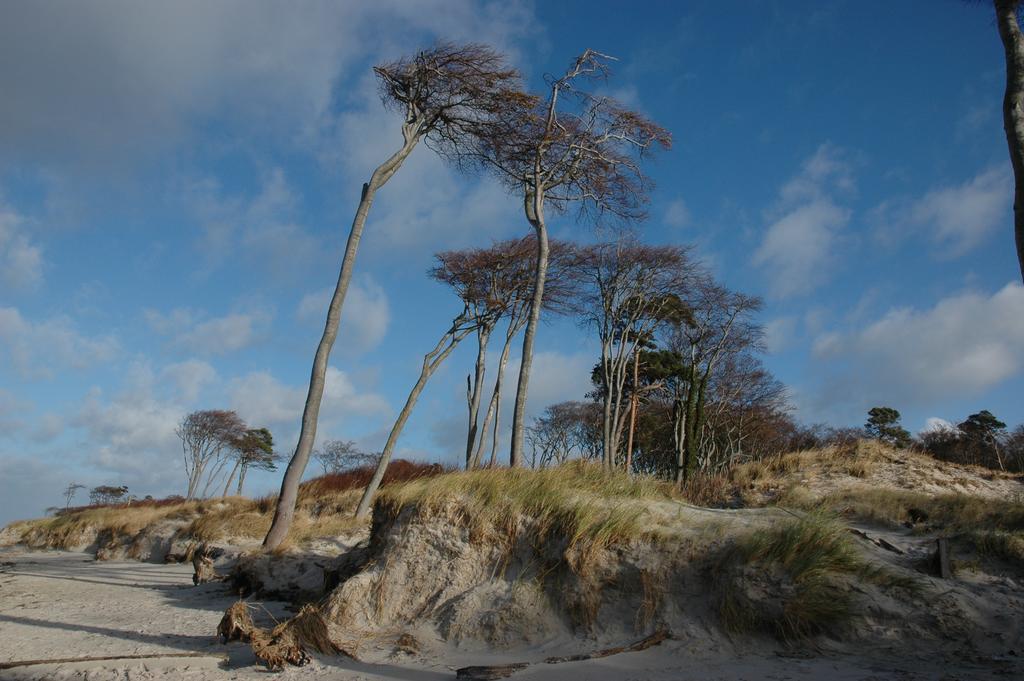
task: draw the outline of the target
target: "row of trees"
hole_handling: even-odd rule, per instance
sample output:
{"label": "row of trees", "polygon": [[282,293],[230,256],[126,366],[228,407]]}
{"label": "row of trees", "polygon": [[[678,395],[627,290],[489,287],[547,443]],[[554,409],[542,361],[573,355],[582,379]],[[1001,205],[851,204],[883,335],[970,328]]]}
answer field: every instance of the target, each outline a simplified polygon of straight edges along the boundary
{"label": "row of trees", "polygon": [[[384,107],[400,113],[401,145],[377,167],[363,185],[322,336],[314,357],[298,443],[284,476],[273,522],[263,546],[274,549],[285,539],[293,516],[300,482],[313,451],[328,362],[368,214],[378,191],[393,177],[420,142],[460,169],[483,169],[501,181],[521,205],[532,235],[535,255],[525,288],[514,316],[502,299],[474,296],[424,359],[421,373],[388,438],[358,512],[363,516],[387,466],[395,443],[425,384],[458,343],[475,333],[479,344],[478,362],[468,382],[467,467],[480,466],[490,437],[490,462],[496,462],[500,385],[488,401],[487,414],[480,423],[485,350],[494,328],[503,317],[508,321],[506,347],[522,326],[523,337],[512,422],[509,465],[524,463],[526,406],[536,333],[542,309],[557,304],[557,296],[546,295],[554,252],[548,236],[548,215],[575,209],[598,220],[629,223],[643,219],[649,184],[639,163],[652,149],[670,147],[670,134],[635,111],[587,90],[587,81],[607,76],[610,57],[588,49],[560,76],[547,77],[543,94],[530,93],[502,55],[484,45],[442,45],[375,68]],[[607,468],[623,463],[630,469],[635,456],[642,457],[648,467],[670,469],[677,480],[720,465],[749,450],[758,427],[785,419],[781,388],[760,365],[753,351],[760,333],[748,319],[761,302],[722,288],[705,279],[692,286],[673,277],[701,277],[679,264],[687,255],[677,249],[656,253],[671,265],[656,274],[617,265],[616,259],[633,255],[616,247],[594,255],[612,270],[632,272],[623,280],[598,279],[591,289],[590,325],[597,330],[602,345],[597,389],[601,404],[601,458]],[[671,457],[661,454],[637,432],[637,424],[660,409],[671,413],[657,423],[671,425]],[[1009,63],[1021,53],[1015,1],[994,0]],[[1010,126],[1020,98],[1019,68],[1008,68],[1007,136],[1012,156],[1020,150],[1020,126]],[[1021,184],[1018,159],[1013,158],[1019,197]],[[1020,251],[1022,218],[1018,210],[1017,238]],[[676,290],[700,293],[685,299]],[[645,290],[641,296],[632,295],[635,285]]]}
{"label": "row of trees", "polygon": [[[457,167],[483,169],[499,179],[523,206],[524,216],[534,236],[535,256],[527,306],[523,309],[523,341],[513,415],[510,465],[523,464],[525,410],[537,325],[544,302],[551,251],[548,235],[548,215],[573,208],[626,222],[642,218],[648,184],[638,162],[652,147],[668,147],[671,139],[665,130],[607,97],[585,91],[586,80],[607,75],[608,56],[589,50],[578,56],[562,76],[549,78],[543,96],[526,91],[516,70],[509,67],[504,56],[483,45],[441,45],[375,69],[385,107],[401,113],[402,146],[372,172],[361,193],[323,335],[315,356],[299,441],[283,480],[274,520],[263,545],[274,549],[285,539],[294,511],[298,487],[314,444],[328,358],[332,348],[366,219],[376,193],[399,169],[420,141]],[[424,383],[462,338],[485,327],[471,318],[496,316],[487,305],[483,311],[469,310],[457,319],[424,361],[421,377],[402,414],[406,417]],[[386,444],[373,482],[359,508],[363,515],[392,453]],[[388,441],[392,444],[405,422],[401,415]],[[470,458],[477,458],[472,433],[466,437]],[[471,410],[475,395],[471,380],[469,389]]]}
{"label": "row of trees", "polygon": [[1024,472],[1024,423],[1009,431],[1006,424],[986,409],[972,414],[958,424],[940,423],[920,432],[915,439],[902,425],[900,412],[892,407],[882,406],[870,409],[864,428],[852,431],[855,436],[876,439],[900,448],[916,448],[944,460],[962,464],[975,465],[1010,472]]}
{"label": "row of trees", "polygon": [[877,407],[870,410],[865,429],[866,435],[900,447],[916,446],[938,458],[958,463],[982,466],[1003,471],[1024,472],[1024,425],[1020,425],[1012,431],[1008,431],[1006,424],[987,410],[982,410],[969,416],[957,425],[941,424],[919,433],[916,441],[900,424],[900,413],[891,407]]}
{"label": "row of trees", "polygon": [[186,499],[207,497],[224,481],[222,496],[227,496],[237,475],[237,494],[241,496],[246,475],[250,469],[275,470],[277,457],[274,451],[272,434],[265,428],[249,428],[235,411],[219,410],[202,410],[190,413],[183,418],[176,429],[176,433],[181,441],[185,472],[187,480]]}
{"label": "row of trees", "polygon": [[[129,488],[124,485],[100,485],[89,489],[90,504],[94,506],[127,503],[134,501],[137,497],[129,493]],[[56,507],[47,508],[47,512],[58,512],[68,509],[79,490],[87,489],[86,485],[72,482],[64,489],[65,505],[63,509]],[[145,499],[152,499],[148,495]]]}
{"label": "row of trees", "polygon": [[[783,389],[758,362],[761,330],[752,320],[762,302],[719,285],[683,246],[648,246],[627,235],[614,240],[584,245],[555,240],[549,243],[547,280],[541,306],[546,314],[568,316],[593,333],[601,349],[594,375],[596,410],[577,404],[558,405],[526,431],[530,463],[565,460],[575,450],[599,458],[608,469],[617,466],[660,473],[681,481],[698,471],[724,465],[748,449],[745,444],[765,414],[776,415],[785,410]],[[527,312],[532,302],[536,236],[499,242],[490,247],[438,253],[430,277],[452,289],[461,307],[434,347],[425,355],[421,370],[379,456],[377,468],[359,504],[357,515],[366,515],[401,434],[428,380],[457,346],[471,336],[476,338],[475,363],[466,383],[467,426],[464,458],[466,469],[498,464],[500,404],[512,340],[528,325]],[[503,343],[490,396],[484,394],[490,338],[501,330]],[[670,447],[649,436],[655,416],[668,426]],[[327,449],[353,450],[352,443],[332,443]],[[516,443],[513,427],[509,464]]]}

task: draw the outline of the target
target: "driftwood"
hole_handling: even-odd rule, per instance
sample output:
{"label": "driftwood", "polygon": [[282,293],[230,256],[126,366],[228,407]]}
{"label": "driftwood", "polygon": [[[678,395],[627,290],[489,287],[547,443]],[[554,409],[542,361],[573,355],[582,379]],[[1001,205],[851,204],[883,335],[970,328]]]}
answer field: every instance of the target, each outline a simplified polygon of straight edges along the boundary
{"label": "driftwood", "polygon": [[62,664],[119,660],[174,658],[192,658],[213,657],[226,660],[227,656],[221,653],[182,652],[178,653],[160,653],[81,657],[73,658],[60,658],[19,661],[0,663],[0,671],[19,667],[52,664]]}
{"label": "driftwood", "polygon": [[[667,630],[661,629],[648,636],[630,645],[613,647],[579,655],[548,657],[543,662],[547,664],[555,664],[601,658],[627,652],[635,652],[644,650],[661,643],[671,637]],[[479,666],[464,667],[457,670],[457,679],[464,679],[468,681],[488,681],[505,678],[522,669],[526,668],[531,663],[515,663],[503,665]]]}
{"label": "driftwood", "polygon": [[550,657],[545,659],[545,663],[550,664],[600,658],[606,657],[627,652],[636,652],[644,650],[659,644],[671,637],[667,630],[661,629],[647,637],[630,645],[614,647],[596,651],[592,653],[561,657]]}
{"label": "driftwood", "polygon": [[282,670],[286,663],[295,666],[304,666],[312,660],[306,651],[307,646],[321,653],[328,654],[343,653],[355,659],[353,655],[337,646],[330,638],[327,625],[318,609],[312,605],[305,605],[297,615],[268,631],[255,625],[249,612],[249,606],[242,601],[238,601],[227,609],[216,630],[223,644],[235,640],[249,643],[258,659],[271,670]]}
{"label": "driftwood", "polygon": [[951,579],[953,576],[953,571],[950,559],[948,541],[945,537],[941,537],[936,540],[936,551],[934,555],[935,568],[940,578],[945,579]]}
{"label": "driftwood", "polygon": [[506,678],[516,672],[527,667],[530,663],[515,663],[504,665],[474,666],[463,667],[457,670],[457,679],[464,679],[472,681],[491,681]]}
{"label": "driftwood", "polygon": [[226,580],[226,577],[217,573],[214,567],[214,558],[220,551],[203,544],[196,547],[190,547],[191,559],[194,568],[193,581],[194,585],[204,584],[210,582]]}
{"label": "driftwood", "polygon": [[849,528],[850,532],[859,537],[881,548],[895,553],[901,555],[905,552],[884,539],[870,536],[864,531],[854,528]]}

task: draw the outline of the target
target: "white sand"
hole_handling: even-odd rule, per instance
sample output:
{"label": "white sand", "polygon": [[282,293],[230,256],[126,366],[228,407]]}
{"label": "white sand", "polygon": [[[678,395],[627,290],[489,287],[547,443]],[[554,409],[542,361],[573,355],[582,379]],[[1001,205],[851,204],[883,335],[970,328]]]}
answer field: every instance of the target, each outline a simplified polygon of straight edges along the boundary
{"label": "white sand", "polygon": [[[254,679],[306,679],[430,681],[455,678],[456,667],[490,661],[539,661],[544,655],[538,651],[505,652],[489,661],[486,654],[438,648],[418,660],[394,654],[389,644],[366,642],[359,653],[381,664],[363,664],[344,658],[319,658],[305,668],[291,668],[274,677],[257,665],[247,646],[237,643],[221,646],[213,635],[224,609],[234,600],[223,584],[191,586],[191,566],[116,562],[96,563],[88,553],[34,552],[6,548],[0,556],[0,663],[35,659],[191,652],[209,652],[210,658],[162,658],[32,666],[0,671],[0,680],[55,679],[94,681],[169,679],[201,680]],[[1021,678],[1021,661],[1013,656],[1003,660],[946,661],[923,653],[900,655],[898,651],[874,651],[875,658],[828,654],[806,660],[787,656],[783,649],[743,655],[732,648],[709,650],[700,642],[671,641],[647,651],[582,662],[533,665],[510,678],[563,680],[608,679],[665,681],[834,679],[839,681]],[[282,603],[264,603],[277,618],[286,614]]]}

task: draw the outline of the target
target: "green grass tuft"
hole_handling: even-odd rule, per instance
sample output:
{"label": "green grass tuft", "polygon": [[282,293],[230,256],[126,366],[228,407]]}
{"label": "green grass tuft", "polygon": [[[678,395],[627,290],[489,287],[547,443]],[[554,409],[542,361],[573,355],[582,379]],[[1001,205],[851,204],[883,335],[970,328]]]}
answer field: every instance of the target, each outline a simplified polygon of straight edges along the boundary
{"label": "green grass tuft", "polygon": [[[738,539],[726,559],[731,566],[718,581],[721,617],[726,628],[732,631],[769,630],[785,640],[800,639],[820,632],[847,619],[851,613],[850,595],[842,583],[844,576],[867,575],[866,564],[845,528],[824,516],[809,516],[782,523],[768,530],[751,533]],[[765,579],[771,586],[761,589],[751,579]]]}

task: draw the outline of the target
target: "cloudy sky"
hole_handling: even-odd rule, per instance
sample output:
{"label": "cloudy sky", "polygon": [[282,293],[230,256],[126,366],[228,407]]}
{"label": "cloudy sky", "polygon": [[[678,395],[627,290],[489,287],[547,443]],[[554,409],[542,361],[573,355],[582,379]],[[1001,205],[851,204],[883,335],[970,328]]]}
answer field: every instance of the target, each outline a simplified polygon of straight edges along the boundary
{"label": "cloudy sky", "polygon": [[[270,427],[284,452],[294,447],[309,368],[361,182],[400,141],[395,119],[379,106],[370,66],[439,39],[485,41],[507,52],[534,88],[586,47],[619,57],[606,89],[673,131],[675,147],[649,166],[657,185],[643,236],[655,243],[690,243],[726,285],[765,298],[770,368],[789,386],[799,420],[858,426],[872,405],[894,405],[912,431],[934,416],[954,421],[985,407],[1012,425],[1024,421],[1024,291],[1017,271],[1011,232],[1011,177],[1001,125],[1002,49],[989,11],[954,0],[928,2],[805,2],[757,0],[633,3],[434,0],[375,0],[371,2],[7,2],[0,11],[0,523],[54,506],[68,482],[126,484],[138,495],[179,493],[185,484],[174,425],[194,408],[234,408],[248,423]],[[527,233],[517,202],[484,178],[459,176],[422,147],[376,199],[330,368],[319,439],[353,439],[368,449],[379,448],[428,350],[458,307],[453,296],[425,278],[433,252]],[[464,382],[471,360],[469,347],[452,358],[428,388],[400,446],[405,456],[456,461],[464,426]],[[533,410],[585,393],[596,344],[569,322],[542,327],[529,402]],[[590,227],[563,219],[553,230],[561,237],[590,238]],[[249,492],[268,493],[279,484],[273,475],[256,475]]]}

